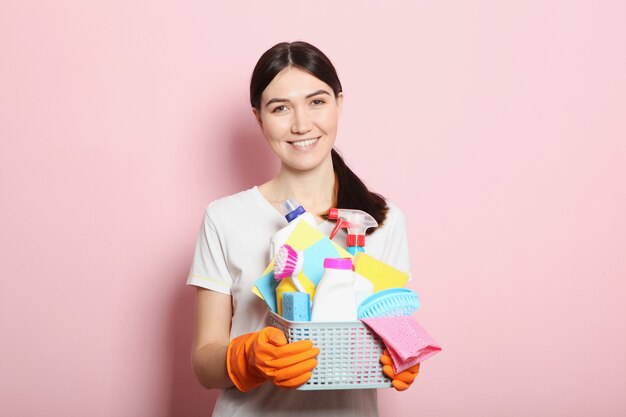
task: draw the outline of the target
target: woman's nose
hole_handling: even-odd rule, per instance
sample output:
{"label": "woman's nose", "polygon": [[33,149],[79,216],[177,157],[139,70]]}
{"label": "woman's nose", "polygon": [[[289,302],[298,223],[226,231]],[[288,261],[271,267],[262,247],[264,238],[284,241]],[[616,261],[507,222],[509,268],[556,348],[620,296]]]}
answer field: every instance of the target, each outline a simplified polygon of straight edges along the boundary
{"label": "woman's nose", "polygon": [[312,120],[306,109],[296,109],[294,112],[294,116],[292,122],[292,128],[291,126],[292,133],[306,133],[312,129]]}

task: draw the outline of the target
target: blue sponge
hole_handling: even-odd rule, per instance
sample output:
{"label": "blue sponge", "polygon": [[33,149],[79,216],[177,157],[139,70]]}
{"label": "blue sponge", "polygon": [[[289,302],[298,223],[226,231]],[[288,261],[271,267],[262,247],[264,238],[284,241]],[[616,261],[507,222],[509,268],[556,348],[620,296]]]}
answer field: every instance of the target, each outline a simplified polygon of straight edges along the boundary
{"label": "blue sponge", "polygon": [[310,321],[310,296],[308,293],[298,292],[284,292],[282,295],[282,312],[285,319],[292,321]]}

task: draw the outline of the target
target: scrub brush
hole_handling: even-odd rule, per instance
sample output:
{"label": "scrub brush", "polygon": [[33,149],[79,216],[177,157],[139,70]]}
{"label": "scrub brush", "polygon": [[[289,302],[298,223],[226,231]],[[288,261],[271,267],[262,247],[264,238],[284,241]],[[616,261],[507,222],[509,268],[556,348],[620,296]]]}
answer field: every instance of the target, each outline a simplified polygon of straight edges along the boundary
{"label": "scrub brush", "polygon": [[306,292],[306,291],[296,276],[301,272],[303,265],[303,253],[295,250],[289,245],[285,244],[278,249],[274,265],[274,276],[276,280],[281,280],[288,277],[291,277],[292,282],[299,292]]}
{"label": "scrub brush", "polygon": [[409,316],[418,309],[420,305],[418,295],[413,291],[406,288],[391,288],[374,293],[367,298],[358,306],[358,319],[378,317],[390,317]]}

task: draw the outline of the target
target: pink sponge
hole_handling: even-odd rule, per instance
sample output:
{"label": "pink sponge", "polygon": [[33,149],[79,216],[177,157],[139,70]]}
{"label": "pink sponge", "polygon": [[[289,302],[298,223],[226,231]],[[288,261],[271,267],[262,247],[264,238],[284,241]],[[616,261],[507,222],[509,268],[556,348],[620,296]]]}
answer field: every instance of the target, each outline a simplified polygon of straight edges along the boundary
{"label": "pink sponge", "polygon": [[372,329],[383,341],[389,351],[394,364],[394,370],[397,374],[432,356],[441,351],[441,348],[429,334],[424,330],[414,318],[409,316],[402,316],[398,317],[385,317],[363,318],[362,321]]}

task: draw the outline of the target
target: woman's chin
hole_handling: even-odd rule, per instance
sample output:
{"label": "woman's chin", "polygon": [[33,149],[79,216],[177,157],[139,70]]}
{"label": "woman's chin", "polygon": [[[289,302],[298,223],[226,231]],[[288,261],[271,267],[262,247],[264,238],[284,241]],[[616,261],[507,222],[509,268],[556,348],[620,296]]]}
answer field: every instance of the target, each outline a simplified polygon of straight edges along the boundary
{"label": "woman's chin", "polygon": [[292,171],[302,172],[306,172],[313,171],[320,167],[323,163],[325,158],[298,158],[297,160],[291,159],[281,161],[283,165],[287,167]]}
{"label": "woman's chin", "polygon": [[322,152],[322,148],[318,148],[315,152],[299,153],[291,153],[280,155],[279,158],[281,161],[282,165],[288,168],[292,171],[305,172],[312,171],[323,165],[331,159],[331,148]]}

